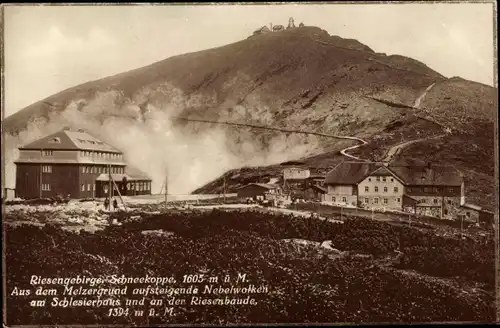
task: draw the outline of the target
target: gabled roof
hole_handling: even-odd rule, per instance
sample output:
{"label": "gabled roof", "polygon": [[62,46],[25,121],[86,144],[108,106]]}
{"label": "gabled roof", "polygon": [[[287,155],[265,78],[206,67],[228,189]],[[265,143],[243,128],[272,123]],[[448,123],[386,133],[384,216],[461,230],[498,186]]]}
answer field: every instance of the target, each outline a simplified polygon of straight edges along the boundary
{"label": "gabled roof", "polygon": [[482,209],[482,207],[472,204],[470,204],[466,203],[461,206],[461,207],[470,209],[478,211],[481,211]]}
{"label": "gabled roof", "polygon": [[86,132],[82,130],[75,131],[67,129],[63,129],[63,130],[42,138],[19,148],[22,150],[64,150],[80,150],[99,151],[106,152],[121,153],[120,151],[105,143]]}
{"label": "gabled roof", "polygon": [[312,185],[307,188],[310,189],[308,188],[314,189],[323,193],[327,193],[327,189],[318,185]]}
{"label": "gabled roof", "polygon": [[248,184],[237,189],[240,189],[253,185],[261,187],[269,190],[274,189],[280,188],[279,187],[279,186],[274,184],[270,184],[256,183],[252,183]]}
{"label": "gabled roof", "polygon": [[357,184],[369,175],[373,174],[390,175],[392,173],[397,177],[406,185],[450,186],[461,186],[463,179],[459,171],[453,167],[449,166],[404,166],[390,165],[386,167],[381,163],[351,162],[342,162],[329,172],[325,180],[325,184],[352,185]]}
{"label": "gabled roof", "polygon": [[148,175],[136,168],[128,165],[125,169],[125,173],[130,177],[135,179],[144,180],[151,180],[151,179]]}
{"label": "gabled roof", "polygon": [[[126,177],[128,181],[140,181],[138,180],[145,181],[143,180],[151,181],[151,180],[146,174],[142,172],[137,169],[129,167],[126,167],[125,172],[126,170],[125,174],[119,174],[111,173],[111,177],[113,181],[122,182],[124,177]],[[109,181],[109,173],[101,173],[96,179],[96,181]]]}
{"label": "gabled roof", "polygon": [[453,167],[449,166],[389,166],[390,170],[403,180],[405,185],[452,186],[461,186],[463,179],[459,171]]}
{"label": "gabled roof", "polygon": [[342,162],[335,167],[326,175],[325,184],[353,185],[357,184],[363,180],[367,176],[376,169],[382,165],[377,163],[353,162]]}
{"label": "gabled roof", "polygon": [[254,33],[264,32],[268,32],[271,30],[266,26],[265,25],[261,27],[254,31]]}

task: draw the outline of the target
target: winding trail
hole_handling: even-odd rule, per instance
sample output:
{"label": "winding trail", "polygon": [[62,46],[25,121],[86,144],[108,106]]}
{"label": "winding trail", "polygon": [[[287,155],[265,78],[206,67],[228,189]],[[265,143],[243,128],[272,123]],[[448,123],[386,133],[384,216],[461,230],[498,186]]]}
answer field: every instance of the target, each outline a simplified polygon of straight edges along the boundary
{"label": "winding trail", "polygon": [[426,88],[426,89],[415,101],[413,107],[419,109],[420,109],[420,106],[421,102],[425,97],[429,91],[433,88],[436,83],[434,83],[432,84]]}
{"label": "winding trail", "polygon": [[[390,148],[387,153],[382,162],[389,162],[397,155],[406,147],[412,144],[423,141],[427,141],[433,139],[438,139],[444,137],[446,133],[435,136],[407,141],[396,145]],[[422,101],[430,90],[434,87],[435,83],[434,83],[429,86],[426,89],[415,101],[413,105],[414,108],[419,109]]]}
{"label": "winding trail", "polygon": [[226,125],[235,126],[276,131],[286,133],[293,133],[300,134],[313,135],[323,137],[336,139],[351,140],[357,141],[359,144],[352,146],[346,148],[340,151],[342,155],[352,159],[364,161],[358,157],[348,154],[347,151],[358,148],[366,144],[366,141],[356,137],[346,136],[331,135],[317,132],[287,129],[255,125],[251,124],[238,123],[223,121],[215,121],[196,119],[192,119],[180,117],[174,117],[171,119],[179,121],[196,122],[205,123]]}

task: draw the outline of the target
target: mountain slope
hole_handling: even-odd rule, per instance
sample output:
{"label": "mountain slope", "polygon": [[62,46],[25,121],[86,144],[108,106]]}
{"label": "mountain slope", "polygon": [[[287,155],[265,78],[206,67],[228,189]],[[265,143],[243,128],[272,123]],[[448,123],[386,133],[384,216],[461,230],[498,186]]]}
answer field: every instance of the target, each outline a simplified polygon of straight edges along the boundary
{"label": "mountain slope", "polygon": [[[492,108],[496,102],[493,88],[446,78],[416,60],[400,56],[377,53],[358,41],[330,35],[317,27],[304,27],[250,37],[242,41],[218,48],[172,57],[148,66],[71,88],[25,108],[4,121],[4,130],[11,135],[6,142],[8,171],[11,182],[13,174],[12,162],[16,155],[15,147],[67,125],[84,128],[124,152],[127,160],[133,165],[153,176],[158,192],[168,171],[170,192],[189,192],[229,170],[246,166],[264,166],[292,159],[311,157],[310,165],[326,168],[342,158],[338,151],[353,144],[352,141],[219,125],[171,120],[173,116],[214,121],[225,121],[357,137],[369,141],[368,146],[357,149],[360,155],[372,158],[403,138],[415,138],[419,135],[438,135],[450,125],[457,134],[475,135],[476,131],[467,130],[449,113],[458,104],[470,105],[467,120],[493,124]],[[421,101],[419,108],[414,108],[415,100],[434,84]],[[463,87],[463,83],[473,84],[475,88]],[[478,98],[482,101],[469,101]]]}

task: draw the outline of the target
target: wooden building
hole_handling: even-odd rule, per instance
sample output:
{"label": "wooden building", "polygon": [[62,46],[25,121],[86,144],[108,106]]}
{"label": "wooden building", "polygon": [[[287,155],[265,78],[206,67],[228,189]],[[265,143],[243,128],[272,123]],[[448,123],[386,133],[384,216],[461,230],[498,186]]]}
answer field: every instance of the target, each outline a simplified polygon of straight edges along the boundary
{"label": "wooden building", "polygon": [[452,219],[458,216],[461,205],[465,203],[464,184],[463,177],[454,167],[429,165],[423,166],[409,166],[387,165],[380,163],[350,162],[342,162],[329,172],[325,180],[328,191],[325,201],[368,208],[389,209],[412,212],[421,215]]}
{"label": "wooden building", "polygon": [[129,183],[145,184],[143,192],[150,194],[151,188],[151,180],[142,174],[129,175],[121,152],[92,136],[83,130],[73,130],[66,128],[58,132],[45,137],[19,148],[19,157],[16,162],[16,197],[25,199],[57,197],[82,198],[92,198],[102,196],[105,188],[102,183],[103,176],[111,174],[112,178],[116,184],[123,182],[123,177],[127,177]]}
{"label": "wooden building", "polygon": [[306,200],[320,202],[324,200],[327,193],[327,189],[321,186],[313,184],[304,189],[304,199]]}
{"label": "wooden building", "polygon": [[270,193],[271,194],[275,194],[279,193],[281,189],[278,185],[270,184],[252,183],[241,187],[237,191],[237,197],[241,198],[264,199],[266,194]]}

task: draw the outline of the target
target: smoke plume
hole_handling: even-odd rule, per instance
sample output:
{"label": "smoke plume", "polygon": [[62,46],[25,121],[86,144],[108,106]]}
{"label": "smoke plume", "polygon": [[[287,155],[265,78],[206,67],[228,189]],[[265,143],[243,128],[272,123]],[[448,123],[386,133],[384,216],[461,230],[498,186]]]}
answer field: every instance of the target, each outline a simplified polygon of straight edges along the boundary
{"label": "smoke plume", "polygon": [[[72,102],[60,113],[51,115],[46,119],[36,119],[29,123],[27,129],[15,137],[8,135],[4,141],[6,146],[6,175],[5,186],[12,188],[15,183],[15,160],[18,156],[18,147],[60,130],[64,126],[82,129],[123,152],[126,163],[153,178],[153,193],[161,193],[164,181],[167,176],[169,193],[176,194],[186,194],[215,179],[228,170],[249,166],[265,166],[321,152],[318,140],[312,136],[294,135],[213,124],[199,123],[178,124],[173,118],[181,113],[189,103],[202,103],[198,95],[188,98],[175,88],[163,85],[154,89],[144,90],[132,99],[126,98],[121,92],[111,91],[96,94],[92,100],[77,100]],[[231,120],[235,121],[239,118],[238,123],[258,122],[259,118],[269,121],[268,117],[262,115],[262,110],[256,111],[239,106],[231,116]]]}

